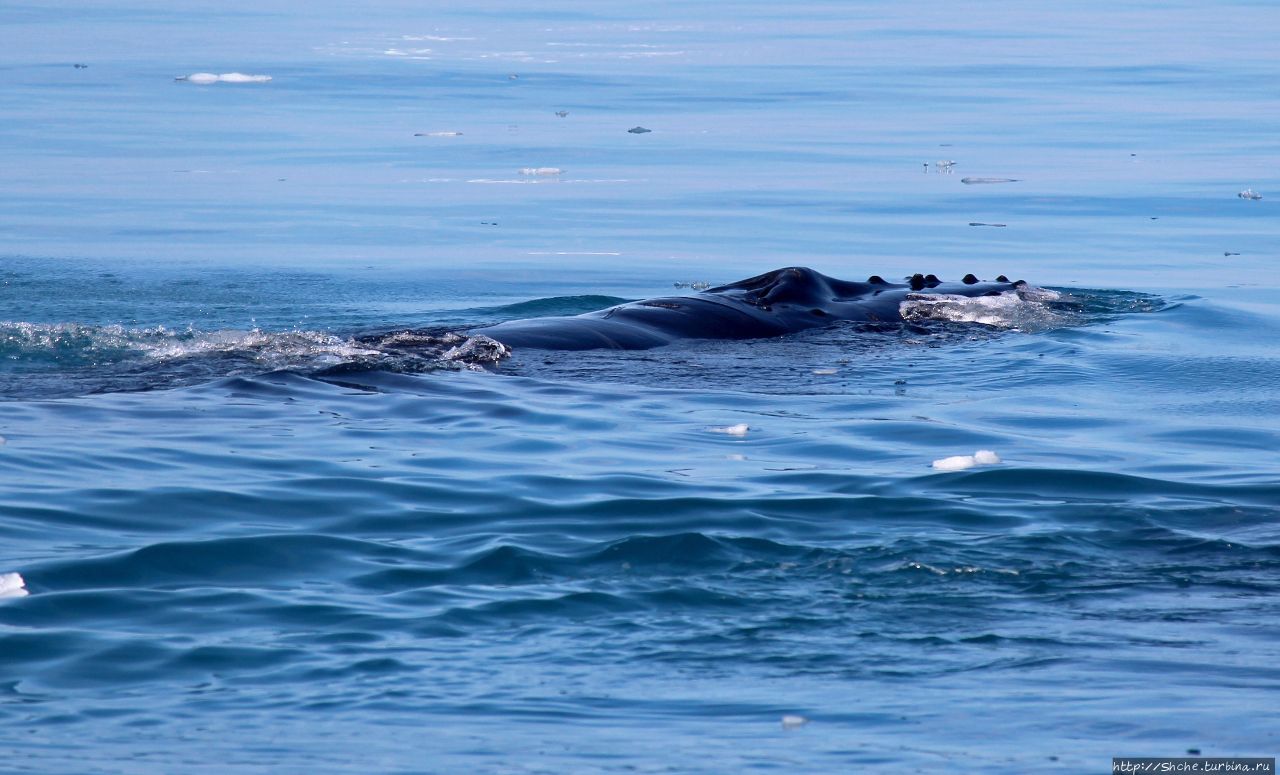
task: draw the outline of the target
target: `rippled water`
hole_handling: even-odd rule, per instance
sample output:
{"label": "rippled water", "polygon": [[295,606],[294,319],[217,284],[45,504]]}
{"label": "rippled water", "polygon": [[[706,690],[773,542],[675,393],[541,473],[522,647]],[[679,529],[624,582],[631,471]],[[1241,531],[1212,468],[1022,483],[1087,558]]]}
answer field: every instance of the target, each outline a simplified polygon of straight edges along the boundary
{"label": "rippled water", "polygon": [[[0,7],[0,150],[9,160],[0,187],[0,571],[0,605],[0,770],[90,772],[1104,771],[1113,755],[1272,756],[1280,746],[1280,519],[1280,304],[1275,9],[1264,3],[1013,6],[991,11],[934,3],[676,4],[482,3],[449,9],[389,2],[366,8],[269,0],[255,4],[51,3]],[[1054,294],[915,305],[905,326],[836,325],[770,341],[688,341],[644,352],[518,350],[496,362],[453,353],[449,333],[509,319],[581,312],[802,264],[838,277],[1009,274]],[[198,84],[173,78],[202,72],[271,75],[268,82]],[[947,473],[932,462],[991,449],[1001,461]]]}

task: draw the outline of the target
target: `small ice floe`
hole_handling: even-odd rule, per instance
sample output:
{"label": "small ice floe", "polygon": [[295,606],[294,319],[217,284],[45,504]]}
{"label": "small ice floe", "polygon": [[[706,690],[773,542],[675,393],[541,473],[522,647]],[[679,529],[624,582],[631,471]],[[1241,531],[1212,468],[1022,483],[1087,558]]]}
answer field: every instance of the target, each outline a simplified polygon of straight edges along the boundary
{"label": "small ice floe", "polygon": [[781,726],[785,729],[797,729],[809,723],[809,719],[800,715],[788,714],[781,717]]}
{"label": "small ice floe", "polygon": [[268,75],[255,75],[236,72],[220,74],[201,72],[175,78],[175,81],[184,81],[195,84],[204,85],[221,82],[226,83],[261,83],[271,81],[272,77]]}
{"label": "small ice floe", "polygon": [[415,133],[414,137],[451,137],[462,136],[463,133],[459,131],[434,131],[436,132]]}
{"label": "small ice floe", "polygon": [[1241,191],[1236,195],[1240,198],[1250,200],[1260,200],[1264,197],[1259,193],[1254,191],[1250,188]]}
{"label": "small ice floe", "polygon": [[986,177],[966,177],[961,179],[961,183],[970,185],[977,184],[994,184],[1001,183],[1018,182],[1018,179]]}
{"label": "small ice floe", "polygon": [[519,169],[519,174],[529,176],[554,176],[562,174],[563,170],[561,168],[549,167],[528,167]]}
{"label": "small ice floe", "polygon": [[626,131],[632,134],[639,134],[650,133],[652,130],[646,128],[641,126],[636,126]]}
{"label": "small ice floe", "polygon": [[935,470],[944,471],[962,471],[980,465],[994,465],[1000,463],[1002,459],[992,450],[978,450],[972,455],[960,455],[934,460],[931,465]]}
{"label": "small ice floe", "polygon": [[0,598],[19,597],[25,596],[29,594],[22,577],[18,572],[0,574]]}
{"label": "small ice floe", "polygon": [[710,428],[711,432],[720,433],[732,436],[743,437],[747,434],[750,429],[749,425],[745,423],[741,423],[735,425],[723,427],[716,427]]}
{"label": "small ice floe", "polygon": [[820,368],[812,370],[812,374],[825,376],[826,375],[834,375],[837,373],[837,369],[833,368]]}
{"label": "small ice floe", "polygon": [[940,160],[935,163],[935,169],[939,172],[951,172],[956,163],[954,160]]}

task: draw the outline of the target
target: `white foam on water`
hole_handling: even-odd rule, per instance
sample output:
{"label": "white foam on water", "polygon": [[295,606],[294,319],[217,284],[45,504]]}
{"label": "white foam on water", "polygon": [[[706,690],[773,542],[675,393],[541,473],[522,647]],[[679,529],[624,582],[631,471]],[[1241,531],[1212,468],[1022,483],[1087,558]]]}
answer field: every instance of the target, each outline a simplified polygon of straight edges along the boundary
{"label": "white foam on water", "polygon": [[971,455],[960,455],[934,460],[931,465],[935,470],[947,472],[966,470],[979,465],[992,465],[1000,463],[1002,459],[992,450],[979,450]]}
{"label": "white foam on water", "polygon": [[271,81],[272,77],[268,75],[247,74],[236,72],[220,74],[219,81],[226,83],[261,83]]}
{"label": "white foam on water", "polygon": [[745,423],[741,423],[735,425],[723,427],[714,427],[710,429],[712,432],[725,434],[733,436],[742,437],[746,435],[750,429],[749,425]]}
{"label": "white foam on water", "polygon": [[904,320],[913,322],[932,320],[960,323],[975,323],[1001,329],[1026,329],[1046,328],[1063,322],[1062,317],[1043,303],[1059,300],[1062,295],[1055,291],[1029,286],[1023,286],[1015,290],[1006,291],[996,295],[971,297],[955,294],[909,294],[900,305],[899,312]]}
{"label": "white foam on water", "polygon": [[0,574],[0,598],[7,598],[27,596],[29,593],[25,586],[24,580],[20,574],[15,572]]}
{"label": "white foam on water", "polygon": [[228,330],[185,334],[151,341],[139,340],[131,345],[153,359],[165,361],[211,354],[241,354],[270,367],[281,368],[294,364],[318,365],[324,363],[338,363],[381,355],[380,351],[361,346],[351,340],[320,332],[308,331],[268,332],[255,329],[247,331]]}
{"label": "white foam on water", "polygon": [[977,464],[974,456],[968,455],[961,455],[935,460],[931,463],[933,468],[940,471],[956,471],[965,470],[973,467]]}
{"label": "white foam on water", "polygon": [[183,81],[200,85],[206,85],[220,82],[229,83],[261,83],[271,81],[273,76],[265,75],[258,75],[235,72],[220,74],[201,72],[175,78],[176,81]]}
{"label": "white foam on water", "polygon": [[621,252],[589,251],[529,251],[526,255],[549,255],[572,256],[620,256]]}

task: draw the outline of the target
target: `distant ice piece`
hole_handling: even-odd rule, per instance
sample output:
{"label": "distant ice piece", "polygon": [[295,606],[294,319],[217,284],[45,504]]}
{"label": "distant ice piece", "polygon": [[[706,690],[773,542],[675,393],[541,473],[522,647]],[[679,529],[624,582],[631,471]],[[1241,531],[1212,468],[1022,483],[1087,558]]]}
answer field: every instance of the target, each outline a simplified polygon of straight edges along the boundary
{"label": "distant ice piece", "polygon": [[201,72],[183,76],[176,77],[174,81],[184,81],[200,85],[206,85],[220,82],[231,83],[260,83],[271,81],[272,77],[268,75],[253,75],[236,72],[220,74]]}
{"label": "distant ice piece", "polygon": [[451,137],[462,136],[463,133],[459,131],[433,131],[435,132],[415,133],[414,137]]}
{"label": "distant ice piece", "polygon": [[1237,194],[1239,198],[1251,200],[1261,200],[1263,196],[1249,188],[1242,191]]}
{"label": "distant ice piece", "polygon": [[0,598],[19,597],[25,596],[30,593],[25,588],[25,583],[22,577],[19,573],[5,573],[0,575]]}
{"label": "distant ice piece", "polygon": [[750,429],[749,425],[745,423],[742,423],[730,426],[710,428],[712,432],[727,434],[728,435],[741,437],[745,436]]}
{"label": "distant ice piece", "polygon": [[553,176],[562,174],[563,170],[559,168],[551,167],[528,167],[519,169],[519,174],[531,176]]}
{"label": "distant ice piece", "polygon": [[799,715],[790,715],[784,715],[781,719],[781,724],[784,729],[795,729],[805,725],[810,721],[806,717]]}
{"label": "distant ice piece", "polygon": [[961,179],[961,183],[970,185],[975,184],[994,184],[1001,183],[1018,182],[1018,179],[981,177],[966,177]]}
{"label": "distant ice piece", "polygon": [[1002,459],[992,450],[978,450],[972,455],[957,455],[932,461],[932,467],[936,470],[945,472],[966,470],[979,465],[992,465],[1000,463]]}

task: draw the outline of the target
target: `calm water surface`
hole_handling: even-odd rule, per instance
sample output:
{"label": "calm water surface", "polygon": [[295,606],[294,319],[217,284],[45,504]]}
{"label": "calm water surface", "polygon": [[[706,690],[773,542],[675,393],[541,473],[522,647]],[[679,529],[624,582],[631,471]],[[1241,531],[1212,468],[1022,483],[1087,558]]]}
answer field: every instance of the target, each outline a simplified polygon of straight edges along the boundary
{"label": "calm water surface", "polygon": [[[29,595],[0,598],[0,748],[5,772],[1105,772],[1113,755],[1275,756],[1280,748],[1280,271],[1280,64],[1274,50],[1280,12],[1267,2],[1016,5],[995,11],[939,3],[668,4],[478,2],[456,6],[265,3],[53,2],[0,7],[0,573],[21,573]],[[640,353],[519,351],[495,366],[439,361],[438,350],[384,347],[388,332],[451,330],[674,293],[673,283],[728,282],[790,264],[838,276],[1006,274],[1061,293],[1058,301],[933,316],[890,331],[839,326],[767,342],[692,341]],[[948,474],[931,461],[993,449],[1002,462]],[[197,84],[173,78],[200,72],[272,75],[270,82]]]}

